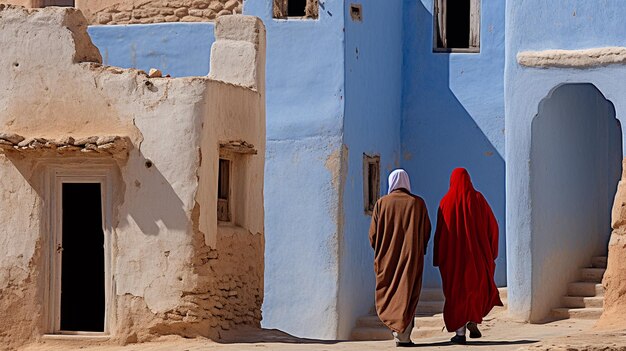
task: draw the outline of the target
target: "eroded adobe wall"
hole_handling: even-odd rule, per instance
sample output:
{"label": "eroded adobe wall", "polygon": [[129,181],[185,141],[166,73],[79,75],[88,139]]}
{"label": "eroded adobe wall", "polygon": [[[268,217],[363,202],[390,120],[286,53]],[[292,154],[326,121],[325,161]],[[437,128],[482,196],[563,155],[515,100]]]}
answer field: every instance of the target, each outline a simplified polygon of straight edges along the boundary
{"label": "eroded adobe wall", "polygon": [[[146,340],[166,333],[217,338],[220,332],[241,325],[258,326],[261,318],[263,255],[263,200],[264,127],[255,131],[251,129],[265,122],[263,90],[240,83],[235,79],[218,81],[205,77],[183,78],[149,78],[144,72],[102,66],[100,55],[89,39],[86,30],[87,22],[79,11],[67,7],[32,10],[0,5],[0,47],[0,85],[7,90],[0,97],[0,131],[2,140],[16,134],[30,141],[15,146],[11,141],[1,142],[0,166],[0,344],[9,348],[37,339],[50,331],[46,309],[48,274],[45,263],[54,257],[50,242],[45,171],[52,166],[74,166],[84,170],[104,165],[112,169],[111,254],[112,291],[109,320],[111,340],[123,343]],[[215,211],[217,175],[216,166],[220,139],[249,138],[259,152],[250,162],[248,185],[254,195],[250,198],[256,210],[235,228],[236,232],[218,231]],[[95,136],[121,136],[129,144],[115,155],[81,142]],[[262,51],[255,53],[247,67],[262,75]],[[233,26],[253,24],[251,31],[264,38],[264,30],[259,20],[249,19]],[[213,56],[229,55],[227,45],[213,52]],[[229,39],[233,46],[245,39],[235,35]],[[249,101],[240,106],[228,98]],[[245,110],[228,109],[230,104]],[[262,46],[252,44],[252,48],[261,50]]]}
{"label": "eroded adobe wall", "polygon": [[221,16],[242,13],[242,0],[76,0],[76,7],[83,11],[90,24],[138,24],[170,22],[193,22],[212,21]]}
{"label": "eroded adobe wall", "polygon": [[624,316],[626,313],[626,159],[624,159],[622,177],[619,183],[613,206],[612,215],[612,232],[609,244],[608,259],[607,269],[604,275],[603,284],[605,289],[604,308],[603,314],[598,322],[597,327],[601,329],[613,329],[617,330],[626,328],[626,320]]}

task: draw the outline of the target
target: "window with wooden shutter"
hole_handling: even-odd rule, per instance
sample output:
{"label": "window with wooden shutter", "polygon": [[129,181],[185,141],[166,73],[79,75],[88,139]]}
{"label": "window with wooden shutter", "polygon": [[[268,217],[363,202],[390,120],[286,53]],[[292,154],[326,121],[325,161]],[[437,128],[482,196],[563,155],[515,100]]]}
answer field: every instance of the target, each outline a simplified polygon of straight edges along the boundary
{"label": "window with wooden shutter", "polygon": [[285,18],[304,18],[317,19],[319,16],[319,5],[318,0],[273,0],[273,12],[274,18],[284,19]]}
{"label": "window with wooden shutter", "polygon": [[439,52],[480,52],[480,0],[435,0],[434,19],[435,26],[434,35],[434,51]]}

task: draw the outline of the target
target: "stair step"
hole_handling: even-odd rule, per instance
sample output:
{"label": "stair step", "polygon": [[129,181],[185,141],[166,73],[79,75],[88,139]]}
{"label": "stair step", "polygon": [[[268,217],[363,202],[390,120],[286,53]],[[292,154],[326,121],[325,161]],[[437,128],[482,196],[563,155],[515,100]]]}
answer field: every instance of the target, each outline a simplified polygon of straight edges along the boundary
{"label": "stair step", "polygon": [[604,297],[592,297],[570,296],[565,296],[561,298],[562,307],[571,308],[603,308]]}
{"label": "stair step", "polygon": [[419,327],[421,328],[414,328],[411,334],[411,338],[414,340],[417,340],[426,338],[430,338],[435,336],[440,335],[443,333],[441,327],[433,327],[425,328]]}
{"label": "stair step", "polygon": [[362,341],[370,341],[389,340],[393,339],[392,333],[388,328],[384,327],[377,328],[367,327],[358,327],[352,330],[351,340]]}
{"label": "stair step", "polygon": [[[432,316],[418,317],[415,318],[415,328],[421,328],[440,327],[444,325],[443,316],[440,314]],[[374,327],[385,327],[383,323],[377,315],[368,315],[357,318],[356,327],[376,328]]]}
{"label": "stair step", "polygon": [[598,319],[601,315],[604,309],[600,308],[572,308],[574,309],[566,308],[557,308],[552,310],[552,314],[554,318],[561,319],[565,319],[569,318],[576,319]]}
{"label": "stair step", "polygon": [[602,284],[598,284],[593,282],[577,282],[568,284],[568,296],[588,297],[599,296],[604,296],[604,289]]}
{"label": "stair step", "polygon": [[423,288],[420,293],[419,301],[443,301],[444,299],[443,291],[441,289],[437,288]]}
{"label": "stair step", "polygon": [[503,302],[508,299],[508,291],[507,287],[500,287],[499,289],[498,287],[499,295],[500,297]]}
{"label": "stair step", "polygon": [[379,327],[385,327],[381,320],[380,319],[377,315],[369,315],[367,316],[363,316],[358,318],[356,323],[356,327],[374,328]]}
{"label": "stair step", "polygon": [[597,257],[593,257],[592,260],[592,266],[598,268],[606,268],[607,266],[607,257],[605,256],[599,256]]}
{"label": "stair step", "polygon": [[584,268],[582,269],[581,270],[581,278],[583,281],[601,283],[602,281],[603,276],[606,270],[605,268]]}
{"label": "stair step", "polygon": [[442,313],[444,305],[444,301],[419,301],[418,305],[417,306],[417,314],[422,315],[432,315],[440,313]]}

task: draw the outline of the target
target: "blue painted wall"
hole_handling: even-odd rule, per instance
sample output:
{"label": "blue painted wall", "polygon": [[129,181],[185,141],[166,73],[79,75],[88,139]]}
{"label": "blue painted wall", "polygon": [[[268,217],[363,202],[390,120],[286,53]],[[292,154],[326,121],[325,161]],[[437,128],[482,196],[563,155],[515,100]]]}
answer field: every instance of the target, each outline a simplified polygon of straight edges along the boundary
{"label": "blue painted wall", "polygon": [[[414,193],[425,198],[434,227],[439,202],[448,189],[450,172],[457,167],[464,167],[468,169],[476,189],[483,193],[494,211],[500,227],[499,256],[496,262],[496,281],[499,286],[506,286],[505,198],[504,125],[504,40],[505,6],[501,0],[483,0],[481,10],[480,53],[433,53],[433,0],[404,0],[404,66],[402,137],[402,166],[410,173]],[[432,266],[432,243],[431,239],[424,274],[424,287],[440,287],[439,271]]]}
{"label": "blue painted wall", "polygon": [[[580,263],[581,257],[570,257],[577,250],[570,250],[566,258],[554,259],[563,241],[568,241],[567,233],[560,233],[562,240],[542,241],[536,230],[537,222],[533,220],[532,194],[531,151],[533,143],[532,122],[539,110],[539,104],[563,83],[592,83],[604,97],[614,104],[616,118],[621,119],[626,115],[626,104],[623,99],[626,81],[619,78],[626,76],[626,67],[619,65],[582,69],[550,68],[546,69],[526,68],[518,65],[516,57],[519,52],[529,50],[570,49],[583,49],[607,46],[626,46],[626,37],[623,22],[626,11],[621,0],[610,0],[599,2],[580,0],[570,0],[555,2],[537,0],[523,1],[507,0],[505,92],[506,110],[507,237],[508,241],[509,310],[514,316],[535,321],[545,317],[546,308],[541,301],[552,300],[554,294],[559,294],[562,287],[555,285],[550,293],[537,287],[551,281],[550,273],[561,273],[566,265]],[[604,240],[600,237],[595,243],[593,237],[587,244],[593,246]],[[536,246],[544,244],[543,250],[535,250]],[[562,141],[555,137],[553,142],[558,143]]]}
{"label": "blue painted wall", "polygon": [[344,197],[345,226],[341,254],[339,309],[339,337],[347,338],[358,317],[367,314],[374,303],[374,292],[373,251],[369,244],[368,233],[371,217],[365,213],[363,195],[363,153],[381,156],[381,193],[386,194],[387,176],[400,162],[400,129],[402,110],[402,1],[361,0],[356,3],[362,4],[362,21],[352,21],[349,9],[350,1],[346,2],[346,33],[345,54],[346,90],[344,132],[344,142],[348,149],[348,166]]}
{"label": "blue painted wall", "polygon": [[276,20],[272,18],[272,0],[245,0],[244,13],[260,17],[267,28],[267,148],[265,194],[265,290],[262,327],[277,328],[297,336],[317,338],[336,338],[338,327],[337,297],[339,293],[339,254],[342,222],[340,198],[341,178],[338,168],[341,154],[345,96],[344,79],[344,0],[321,0],[319,20],[301,19]]}
{"label": "blue painted wall", "polygon": [[160,69],[164,75],[169,74],[173,77],[196,76],[208,75],[210,59],[210,48],[215,40],[213,23],[165,23],[163,24],[99,26],[90,26],[87,31],[100,51],[103,59],[103,64],[125,68],[138,68],[147,72],[152,68]]}

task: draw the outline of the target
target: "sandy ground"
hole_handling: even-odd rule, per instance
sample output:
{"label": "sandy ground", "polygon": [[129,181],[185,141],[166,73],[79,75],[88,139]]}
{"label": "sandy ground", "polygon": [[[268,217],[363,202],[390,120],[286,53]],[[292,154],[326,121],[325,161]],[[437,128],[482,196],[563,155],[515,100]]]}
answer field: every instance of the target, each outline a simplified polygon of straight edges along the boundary
{"label": "sandy ground", "polygon": [[[509,319],[506,315],[506,311],[501,310],[492,312],[481,326],[483,338],[475,340],[469,339],[468,346],[453,345],[449,341],[451,333],[443,332],[430,338],[413,340],[421,350],[465,350],[469,348],[483,350],[526,350],[533,351],[542,350],[565,351],[626,350],[626,331],[600,334],[593,331],[594,321],[584,320],[569,320],[557,321],[544,324],[528,324]],[[166,337],[147,343],[122,346],[88,341],[47,340],[24,347],[20,351],[66,351],[77,350],[100,351],[174,351],[235,350],[240,351],[285,350],[339,350],[343,351],[380,350],[395,350],[395,344],[391,341],[356,342],[352,341],[324,341],[297,338],[276,330],[266,330],[248,329],[226,335],[226,341],[218,342],[202,339],[184,339],[173,336]]]}

